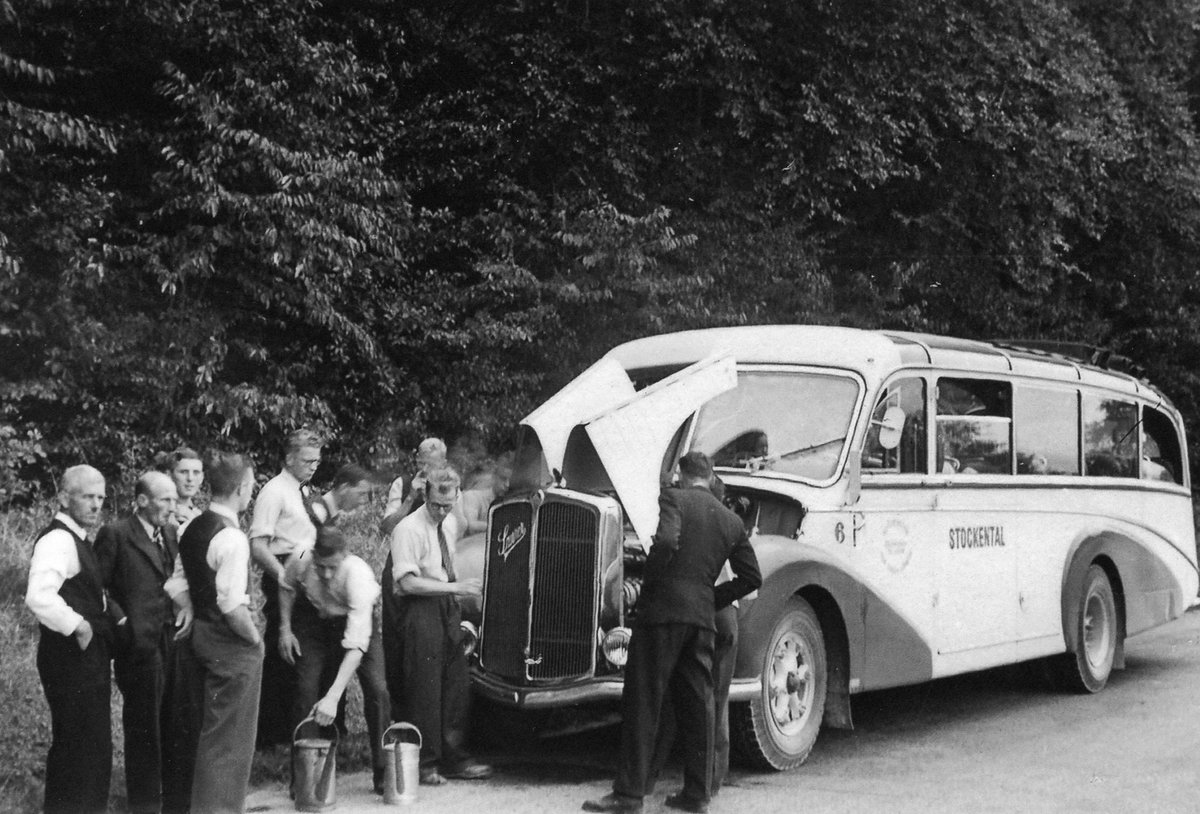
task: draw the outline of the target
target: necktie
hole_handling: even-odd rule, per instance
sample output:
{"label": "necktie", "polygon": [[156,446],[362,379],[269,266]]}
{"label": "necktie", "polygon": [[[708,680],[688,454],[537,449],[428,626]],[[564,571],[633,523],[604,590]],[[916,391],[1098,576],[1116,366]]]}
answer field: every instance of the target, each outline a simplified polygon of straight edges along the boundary
{"label": "necktie", "polygon": [[452,558],[450,553],[447,539],[444,532],[442,523],[437,524],[437,532],[443,565],[447,575],[448,582],[457,582]]}
{"label": "necktie", "polygon": [[161,561],[165,572],[170,573],[173,565],[170,561],[170,555],[166,548],[163,540],[161,528],[155,528],[152,539],[160,554]]}

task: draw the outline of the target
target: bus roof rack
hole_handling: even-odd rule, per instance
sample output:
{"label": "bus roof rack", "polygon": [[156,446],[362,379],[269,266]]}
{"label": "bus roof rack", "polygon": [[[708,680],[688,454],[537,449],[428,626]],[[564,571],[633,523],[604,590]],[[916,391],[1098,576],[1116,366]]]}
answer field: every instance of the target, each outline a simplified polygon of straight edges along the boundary
{"label": "bus roof rack", "polygon": [[1084,343],[1055,340],[1017,339],[993,339],[991,344],[1011,350],[1026,351],[1036,355],[1044,355],[1075,361],[1105,370],[1128,374],[1140,378],[1144,378],[1144,368],[1128,357],[1114,352],[1110,349]]}

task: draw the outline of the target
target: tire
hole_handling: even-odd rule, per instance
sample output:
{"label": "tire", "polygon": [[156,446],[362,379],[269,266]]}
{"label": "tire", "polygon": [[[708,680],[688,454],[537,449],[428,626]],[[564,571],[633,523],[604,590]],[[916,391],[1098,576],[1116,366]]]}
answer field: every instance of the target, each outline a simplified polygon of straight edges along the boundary
{"label": "tire", "polygon": [[739,756],[754,767],[782,771],[794,769],[806,760],[816,741],[824,713],[828,676],[826,651],[821,626],[811,605],[795,596],[786,605],[770,636],[761,658],[763,682],[760,694],[748,704],[731,705],[731,738]]}
{"label": "tire", "polygon": [[1101,566],[1092,563],[1084,576],[1075,625],[1075,653],[1067,653],[1059,657],[1058,672],[1060,681],[1067,690],[1080,693],[1097,693],[1105,687],[1113,668],[1120,629],[1115,598],[1108,575]]}

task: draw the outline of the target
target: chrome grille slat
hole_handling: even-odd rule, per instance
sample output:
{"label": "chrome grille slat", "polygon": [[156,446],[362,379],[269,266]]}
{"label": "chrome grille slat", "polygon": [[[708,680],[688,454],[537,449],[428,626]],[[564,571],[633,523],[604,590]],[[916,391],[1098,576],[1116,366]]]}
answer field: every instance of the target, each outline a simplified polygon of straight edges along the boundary
{"label": "chrome grille slat", "polygon": [[556,679],[584,675],[592,672],[595,653],[598,525],[600,516],[593,508],[569,503],[547,502],[539,511],[535,559],[535,590],[531,608],[529,677],[535,680]]}

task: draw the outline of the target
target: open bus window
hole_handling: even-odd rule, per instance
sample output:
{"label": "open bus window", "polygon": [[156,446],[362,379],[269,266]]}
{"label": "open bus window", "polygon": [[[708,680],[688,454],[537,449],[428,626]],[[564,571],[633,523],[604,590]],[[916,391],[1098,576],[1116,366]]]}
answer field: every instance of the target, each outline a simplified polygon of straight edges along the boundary
{"label": "open bus window", "polygon": [[937,463],[939,472],[947,474],[1011,474],[1013,470],[1011,450],[1011,385],[1007,382],[983,379],[961,379],[943,378],[937,382]]}
{"label": "open bus window", "polygon": [[1085,395],[1083,399],[1083,427],[1085,474],[1092,476],[1123,477],[1137,478],[1139,471],[1138,462],[1137,407],[1134,403],[1102,398],[1094,395]]}
{"label": "open bus window", "polygon": [[1151,407],[1143,407],[1142,432],[1142,452],[1140,464],[1140,478],[1150,480],[1157,480],[1182,484],[1182,461],[1180,440],[1172,422],[1165,414]]}
{"label": "open bus window", "polygon": [[782,473],[819,481],[832,479],[847,440],[859,393],[859,385],[848,377],[823,374],[749,370],[739,372],[737,387],[708,401],[698,414],[691,448],[708,454],[715,466]]}
{"label": "open bus window", "polygon": [[[863,448],[862,467],[864,471],[884,472],[896,474],[909,473],[924,473],[926,468],[926,420],[925,381],[919,378],[900,379],[889,384],[875,406]],[[893,449],[885,449],[879,440],[881,425],[887,409],[898,406],[903,411],[905,418],[899,445]]]}

